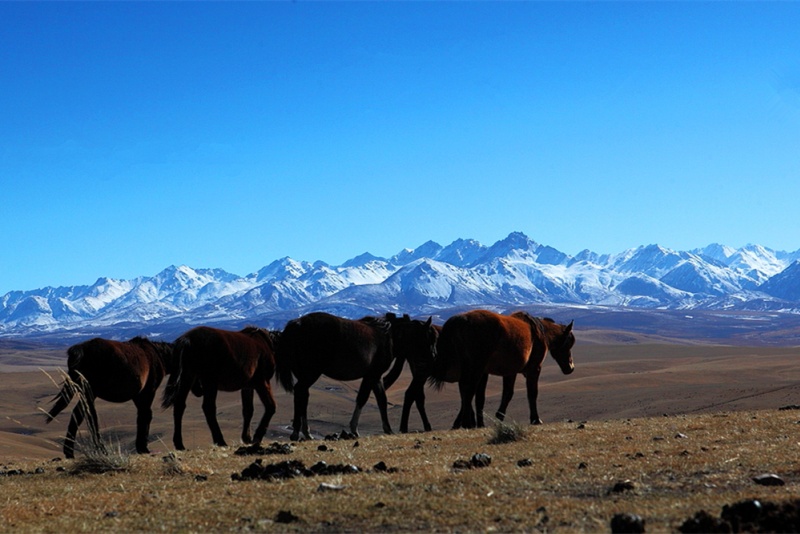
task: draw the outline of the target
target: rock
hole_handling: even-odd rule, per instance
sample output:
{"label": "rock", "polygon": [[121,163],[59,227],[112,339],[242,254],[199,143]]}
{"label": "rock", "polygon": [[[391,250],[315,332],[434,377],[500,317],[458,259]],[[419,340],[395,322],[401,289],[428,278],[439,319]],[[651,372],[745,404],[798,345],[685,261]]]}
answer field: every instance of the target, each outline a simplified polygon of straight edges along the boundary
{"label": "rock", "polygon": [[679,529],[680,532],[688,533],[703,532],[796,532],[800,531],[800,500],[793,500],[780,503],[764,502],[752,499],[724,506],[718,519],[704,510],[697,512],[693,518],[687,519]]}
{"label": "rock", "polygon": [[625,513],[615,514],[610,523],[612,533],[627,534],[637,534],[645,532],[645,521],[640,515]]}
{"label": "rock", "polygon": [[757,484],[765,486],[783,486],[785,483],[783,479],[778,476],[774,474],[763,474],[752,478],[752,480]]}
{"label": "rock", "polygon": [[533,465],[533,463],[531,459],[525,458],[527,459],[522,459],[517,462],[517,466],[520,467],[528,467]]}
{"label": "rock", "polygon": [[628,491],[632,491],[636,488],[634,484],[631,480],[627,480],[617,482],[610,491],[612,493],[622,493]]}
{"label": "rock", "polygon": [[731,526],[726,522],[713,516],[704,510],[696,513],[694,517],[687,519],[678,529],[678,531],[685,534],[704,533],[731,533]]}
{"label": "rock", "polygon": [[291,454],[293,451],[293,446],[289,443],[284,443],[274,442],[265,447],[258,445],[252,445],[239,447],[233,454],[242,456],[246,455],[264,455],[287,454]]}
{"label": "rock", "polygon": [[470,463],[473,467],[488,467],[491,463],[491,457],[487,454],[483,453],[479,453],[472,456]]}
{"label": "rock", "polygon": [[321,483],[317,489],[318,492],[335,491],[340,491],[344,490],[347,486],[327,483]]}
{"label": "rock", "polygon": [[276,514],[275,521],[277,523],[282,523],[286,524],[294,522],[299,520],[299,517],[294,515],[291,511],[285,510],[281,510]]}

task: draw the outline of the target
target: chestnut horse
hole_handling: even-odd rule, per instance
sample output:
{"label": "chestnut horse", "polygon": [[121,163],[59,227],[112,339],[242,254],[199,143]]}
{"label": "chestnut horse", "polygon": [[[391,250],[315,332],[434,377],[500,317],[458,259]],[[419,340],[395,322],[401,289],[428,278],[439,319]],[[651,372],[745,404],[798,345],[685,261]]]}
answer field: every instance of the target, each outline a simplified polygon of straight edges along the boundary
{"label": "chestnut horse", "polygon": [[315,312],[288,322],[282,334],[278,348],[277,361],[277,374],[280,382],[286,391],[294,393],[294,409],[293,430],[290,440],[299,440],[301,430],[306,439],[312,439],[308,425],[307,411],[310,387],[323,375],[342,381],[362,379],[357,395],[355,408],[350,423],[350,431],[357,436],[360,414],[372,390],[379,406],[384,432],[392,433],[387,413],[387,400],[381,377],[389,368],[396,353],[405,355],[419,351],[433,353],[436,336],[429,318],[428,322],[399,320],[391,313],[382,318],[367,317],[357,320],[346,319],[320,312]]}
{"label": "chestnut horse", "polygon": [[[396,362],[392,369],[383,379],[384,390],[388,390],[398,378],[402,370],[403,364],[407,359],[412,375],[412,380],[405,392],[400,425],[400,432],[407,433],[411,408],[415,404],[422,420],[424,431],[432,431],[425,408],[425,397],[424,386],[429,377],[434,360],[434,354],[430,352],[415,351],[408,354],[399,354],[397,349],[394,350],[397,357]],[[435,344],[441,331],[442,327],[438,325],[433,325],[433,335]],[[410,321],[409,316],[403,315],[403,321]]]}
{"label": "chestnut horse", "polygon": [[253,411],[252,402],[252,390],[257,393],[265,408],[265,412],[256,429],[253,442],[259,444],[266,433],[268,425],[276,410],[276,405],[269,382],[275,372],[274,338],[276,334],[256,327],[246,327],[240,333],[202,326],[188,331],[175,341],[175,357],[179,371],[170,379],[164,392],[162,406],[166,408],[172,406],[174,422],[173,445],[179,450],[185,450],[182,438],[182,420],[186,405],[186,400],[190,391],[203,397],[202,408],[215,445],[226,446],[216,415],[216,399],[218,391],[231,391],[242,390],[243,412],[245,419],[242,440],[249,443],[249,421]]}
{"label": "chestnut horse", "polygon": [[[501,315],[487,310],[475,310],[451,317],[444,325],[437,346],[437,357],[430,380],[439,389],[444,383],[458,380],[461,397],[461,409],[453,427],[472,428],[476,426],[483,426],[483,407],[488,374],[503,376],[503,395],[497,417],[502,420],[513,393],[514,382],[518,373],[522,373],[526,378],[526,382],[531,424],[541,424],[537,408],[538,384],[541,368],[547,352],[553,356],[564,374],[569,374],[574,371],[571,350],[575,342],[572,321],[567,325],[558,324],[548,318],[541,319],[533,317],[526,312],[516,312],[510,315]],[[476,410],[471,409],[473,397],[476,402]]]}
{"label": "chestnut horse", "polygon": [[152,404],[158,387],[166,374],[172,371],[172,345],[164,342],[154,342],[142,337],[136,337],[126,342],[122,342],[96,338],[71,346],[68,350],[68,376],[47,415],[46,422],[50,422],[69,404],[77,390],[83,392],[82,399],[73,410],[68,427],[63,449],[66,458],[74,458],[75,439],[78,428],[88,414],[91,439],[96,447],[102,447],[94,401],[95,397],[117,403],[133,401],[137,409],[137,430],[135,446],[138,453],[148,453],[148,441],[150,424],[152,419]]}

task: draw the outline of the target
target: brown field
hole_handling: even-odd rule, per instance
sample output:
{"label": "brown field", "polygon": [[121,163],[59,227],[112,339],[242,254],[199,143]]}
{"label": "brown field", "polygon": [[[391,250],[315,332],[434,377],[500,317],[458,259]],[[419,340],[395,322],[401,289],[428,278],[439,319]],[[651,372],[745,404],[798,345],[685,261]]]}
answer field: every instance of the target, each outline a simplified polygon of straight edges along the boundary
{"label": "brown field", "polygon": [[[214,448],[197,399],[190,398],[183,436],[190,451],[177,453],[177,466],[162,459],[172,450],[170,413],[156,409],[150,456],[132,456],[127,471],[102,474],[69,474],[74,462],[57,460],[69,412],[45,427],[41,412],[58,389],[39,366],[58,379],[53,366],[63,366],[64,353],[0,350],[0,417],[0,472],[16,469],[29,472],[42,467],[43,473],[0,477],[0,531],[131,530],[205,531],[238,530],[369,531],[450,530],[607,531],[610,519],[617,511],[642,514],[650,531],[673,530],[702,507],[717,515],[722,505],[750,497],[778,501],[799,496],[800,468],[797,463],[800,412],[777,408],[800,403],[800,349],[657,343],[642,337],[583,331],[573,352],[577,371],[563,377],[554,362],[547,360],[540,384],[539,412],[547,424],[529,428],[524,440],[504,445],[487,444],[492,428],[467,431],[448,431],[458,408],[456,385],[438,393],[428,389],[427,406],[435,432],[382,436],[377,409],[372,400],[362,415],[360,446],[347,441],[329,443],[330,451],[317,451],[318,442],[300,443],[289,456],[259,456],[265,464],[297,458],[309,466],[319,461],[354,464],[368,471],[381,460],[398,473],[369,472],[271,482],[230,480],[256,458],[233,455],[240,433],[239,399],[236,393],[220,394],[218,416],[230,448]],[[352,411],[357,383],[319,382],[312,391],[309,412],[313,430],[322,435],[345,429]],[[124,450],[133,445],[135,412],[132,404],[114,405],[98,400],[100,423],[109,442]],[[266,440],[287,442],[292,397],[275,389],[279,407]],[[528,422],[527,404],[521,379],[506,421]],[[489,468],[455,471],[452,463],[480,452],[492,455]],[[404,375],[390,393],[392,423],[398,427],[404,388],[410,377]],[[767,472],[778,473],[787,483],[780,487],[755,486],[750,477]],[[491,379],[486,412],[491,416],[499,403],[500,379]],[[300,519],[290,524],[274,523],[277,512],[289,510]],[[631,480],[635,489],[619,494],[609,493],[616,481]],[[342,491],[317,492],[321,482],[345,485]],[[415,409],[411,418],[411,430],[422,428]],[[518,460],[531,459],[530,467],[517,467]],[[22,367],[21,356],[35,363]]]}

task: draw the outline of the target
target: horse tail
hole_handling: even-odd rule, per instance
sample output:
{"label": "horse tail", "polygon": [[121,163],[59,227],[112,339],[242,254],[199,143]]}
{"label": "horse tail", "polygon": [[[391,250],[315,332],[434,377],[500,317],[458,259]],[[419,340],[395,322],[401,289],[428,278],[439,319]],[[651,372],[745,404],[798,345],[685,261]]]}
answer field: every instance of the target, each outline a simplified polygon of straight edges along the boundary
{"label": "horse tail", "polygon": [[294,380],[291,365],[294,358],[295,345],[298,338],[298,332],[299,324],[298,320],[293,320],[288,322],[282,333],[274,338],[276,344],[275,357],[275,378],[281,385],[286,392],[294,393]]}
{"label": "horse tail", "polygon": [[173,346],[172,361],[173,369],[168,378],[162,397],[162,408],[166,409],[173,405],[176,395],[180,385],[183,372],[183,356],[186,349],[190,346],[190,340],[187,336],[182,336],[174,342]]}
{"label": "horse tail", "polygon": [[76,387],[74,382],[70,378],[66,378],[63,382],[62,387],[58,394],[52,399],[53,405],[47,413],[45,422],[49,423],[65,408],[69,405],[76,392]]}
{"label": "horse tail", "polygon": [[67,350],[68,358],[68,374],[64,379],[62,386],[58,394],[50,401],[54,403],[46,415],[46,423],[50,423],[55,417],[69,405],[76,392],[81,378],[80,373],[76,370],[83,356],[83,349],[79,344],[71,347]]}
{"label": "horse tail", "polygon": [[393,366],[389,373],[383,377],[383,386],[385,390],[389,389],[399,377],[402,371],[405,361],[405,355],[399,355],[395,357],[395,361]]}
{"label": "horse tail", "polygon": [[460,375],[461,365],[461,356],[464,352],[463,344],[458,332],[458,325],[465,320],[457,315],[448,320],[439,335],[436,346],[436,356],[427,368],[429,374],[428,381],[437,391],[442,389],[445,383],[457,381]]}

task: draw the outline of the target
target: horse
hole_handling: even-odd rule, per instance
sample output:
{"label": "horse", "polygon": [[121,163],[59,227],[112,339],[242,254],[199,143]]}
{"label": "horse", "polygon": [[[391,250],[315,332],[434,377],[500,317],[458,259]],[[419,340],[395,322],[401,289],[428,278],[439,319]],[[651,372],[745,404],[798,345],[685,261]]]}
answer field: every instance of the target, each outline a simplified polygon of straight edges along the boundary
{"label": "horse", "polygon": [[[453,428],[483,426],[483,407],[485,399],[485,390],[489,374],[503,376],[503,396],[496,417],[502,420],[512,397],[516,375],[521,372],[526,378],[526,382],[531,424],[542,424],[537,408],[538,382],[543,362],[548,352],[552,355],[565,375],[572,373],[575,367],[570,352],[576,340],[572,332],[574,321],[566,325],[558,324],[550,318],[536,318],[522,311],[504,315],[485,310],[475,310],[450,317],[444,325],[437,346],[437,360],[434,364],[429,381],[439,389],[446,382],[458,381],[461,398],[461,408]],[[476,402],[476,410],[471,409],[473,397]]]}
{"label": "horse", "polygon": [[[402,370],[403,362],[407,360],[412,374],[412,380],[405,392],[400,425],[400,432],[408,433],[408,423],[412,406],[416,404],[425,431],[432,431],[425,408],[425,396],[424,387],[430,375],[430,370],[434,360],[433,352],[411,351],[403,355],[398,354],[395,364],[392,369],[383,379],[384,390],[388,390],[398,378]],[[434,345],[440,334],[442,327],[438,325],[432,325],[433,331]],[[408,315],[404,315],[402,320],[409,321]],[[397,348],[394,353],[398,353]]]}
{"label": "horse", "polygon": [[381,377],[389,368],[395,357],[395,346],[399,354],[408,354],[418,349],[433,353],[435,342],[435,332],[431,325],[431,318],[427,322],[398,320],[392,313],[380,318],[367,317],[357,320],[346,319],[322,312],[313,312],[288,322],[282,334],[276,359],[278,380],[286,391],[294,393],[294,411],[292,441],[299,440],[301,430],[305,439],[313,439],[308,426],[307,412],[310,387],[323,375],[336,380],[348,381],[362,379],[357,395],[355,408],[350,423],[350,432],[358,437],[358,425],[360,414],[372,390],[378,403],[384,432],[392,434],[387,412],[387,400]]}
{"label": "horse", "polygon": [[152,419],[152,405],[158,387],[165,376],[173,371],[172,343],[155,342],[142,337],[135,337],[131,340],[122,342],[96,338],[71,346],[68,350],[68,376],[59,392],[53,400],[54,404],[46,416],[46,423],[50,423],[61,411],[69,405],[76,391],[82,391],[82,400],[77,404],[72,413],[63,447],[64,456],[69,459],[74,458],[75,440],[78,428],[88,414],[91,437],[95,446],[102,447],[95,404],[95,397],[115,403],[133,401],[137,409],[137,429],[135,445],[137,453],[149,454],[148,445],[149,430]]}
{"label": "horse", "polygon": [[269,423],[276,410],[276,405],[269,382],[275,372],[275,333],[249,326],[238,332],[202,326],[192,329],[180,336],[175,342],[175,358],[179,370],[176,377],[170,379],[163,394],[162,407],[167,408],[172,406],[174,423],[173,443],[177,450],[185,450],[182,435],[182,420],[189,391],[203,397],[202,408],[215,445],[226,446],[216,415],[216,399],[218,391],[231,391],[242,390],[244,425],[241,439],[246,443],[250,442],[249,423],[253,413],[253,389],[266,409],[256,429],[251,443],[259,444],[266,434]]}

